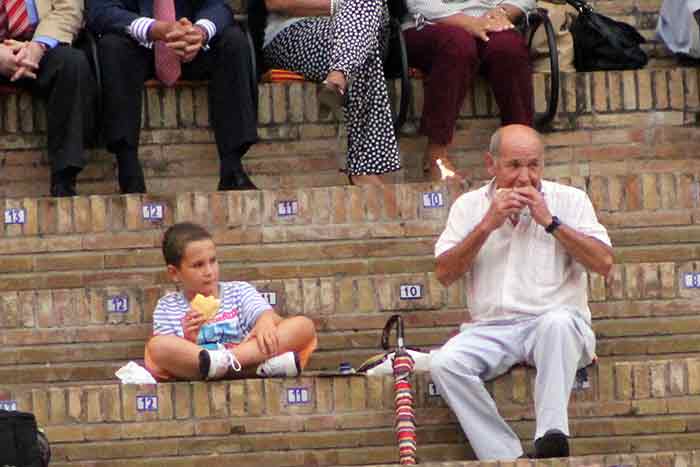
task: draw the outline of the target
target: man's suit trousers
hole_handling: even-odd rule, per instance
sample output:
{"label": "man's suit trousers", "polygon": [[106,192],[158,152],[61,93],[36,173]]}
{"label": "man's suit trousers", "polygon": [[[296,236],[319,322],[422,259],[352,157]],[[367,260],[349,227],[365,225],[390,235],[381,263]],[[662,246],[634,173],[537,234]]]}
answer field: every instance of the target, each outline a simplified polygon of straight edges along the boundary
{"label": "man's suit trousers", "polygon": [[[196,80],[209,79],[209,115],[222,165],[226,163],[227,158],[240,158],[257,139],[257,106],[251,85],[252,74],[256,72],[251,69],[250,51],[244,34],[239,26],[235,25],[218,32],[211,42],[208,50],[201,50],[192,62],[184,63],[182,67],[182,78]],[[138,43],[126,34],[107,34],[100,38],[98,46],[103,77],[104,135],[108,150],[120,156],[128,155],[129,161],[120,160],[120,169],[130,172],[119,176],[137,175],[138,166],[137,153],[141,124],[143,82],[154,76],[154,51]]]}
{"label": "man's suit trousers", "polygon": [[[81,169],[88,163],[83,146],[94,138],[95,106],[97,87],[86,56],[82,51],[65,45],[60,45],[52,49],[47,50],[40,62],[36,79],[22,79],[14,84],[28,90],[34,95],[42,98],[46,101],[47,123],[47,150],[52,174],[68,168]],[[9,78],[0,77],[0,83],[9,83]]]}

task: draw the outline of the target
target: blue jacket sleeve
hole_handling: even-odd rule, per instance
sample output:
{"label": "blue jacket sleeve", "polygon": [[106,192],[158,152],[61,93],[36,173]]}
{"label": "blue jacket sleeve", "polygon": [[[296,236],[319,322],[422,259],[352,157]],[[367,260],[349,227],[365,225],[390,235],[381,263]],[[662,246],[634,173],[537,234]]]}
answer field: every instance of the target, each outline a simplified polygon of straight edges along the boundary
{"label": "blue jacket sleeve", "polygon": [[201,19],[206,19],[213,22],[216,26],[217,34],[220,34],[228,26],[232,24],[234,20],[232,10],[226,5],[224,0],[204,0],[201,6],[195,15],[193,23]]}
{"label": "blue jacket sleeve", "polygon": [[128,0],[87,0],[87,26],[94,34],[101,35],[108,33],[115,33],[126,34],[128,26],[136,19],[142,16],[139,12],[139,8],[137,2]]}

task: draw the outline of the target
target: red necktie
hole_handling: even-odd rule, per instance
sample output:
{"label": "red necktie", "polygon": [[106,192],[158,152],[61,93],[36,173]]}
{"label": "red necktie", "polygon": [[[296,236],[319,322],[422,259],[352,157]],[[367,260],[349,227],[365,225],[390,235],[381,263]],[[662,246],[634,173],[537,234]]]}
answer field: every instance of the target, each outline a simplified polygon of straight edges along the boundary
{"label": "red necktie", "polygon": [[[177,80],[181,73],[181,68],[180,59],[174,51],[166,46],[165,42],[161,41],[156,41],[154,45],[155,49],[155,69],[157,78],[167,86],[172,86]],[[175,20],[175,13],[174,0],[154,0],[154,16],[156,20],[171,22]]]}
{"label": "red necktie", "polygon": [[29,20],[28,12],[26,7],[25,0],[4,0],[0,9],[0,32],[4,37],[15,38],[24,38],[31,30]]}
{"label": "red necktie", "polygon": [[30,28],[28,13],[26,7],[25,0],[6,0],[6,9],[8,21],[8,32],[10,37],[15,38],[20,38],[25,37]]}

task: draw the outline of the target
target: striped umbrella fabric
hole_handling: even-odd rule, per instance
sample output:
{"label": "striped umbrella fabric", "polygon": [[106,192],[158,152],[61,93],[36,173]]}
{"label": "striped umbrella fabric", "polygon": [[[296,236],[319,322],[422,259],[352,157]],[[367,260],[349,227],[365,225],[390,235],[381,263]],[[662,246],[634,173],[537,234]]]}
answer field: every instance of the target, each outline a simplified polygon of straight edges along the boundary
{"label": "striped umbrella fabric", "polygon": [[416,452],[417,448],[416,439],[416,430],[415,413],[413,405],[413,396],[411,384],[409,379],[414,367],[414,362],[412,358],[404,348],[399,348],[396,352],[393,362],[395,398],[395,430],[399,451],[400,465],[416,465]]}

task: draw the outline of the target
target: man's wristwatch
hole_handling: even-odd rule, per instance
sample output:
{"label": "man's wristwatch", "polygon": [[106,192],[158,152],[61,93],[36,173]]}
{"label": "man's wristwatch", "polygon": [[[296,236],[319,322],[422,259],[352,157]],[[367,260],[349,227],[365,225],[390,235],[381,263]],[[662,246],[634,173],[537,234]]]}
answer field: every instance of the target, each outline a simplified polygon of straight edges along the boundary
{"label": "man's wristwatch", "polygon": [[557,216],[552,216],[552,220],[550,224],[545,228],[545,231],[550,234],[553,234],[557,228],[562,224]]}

